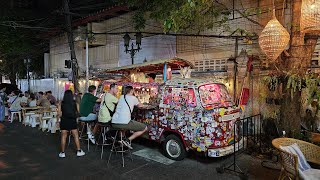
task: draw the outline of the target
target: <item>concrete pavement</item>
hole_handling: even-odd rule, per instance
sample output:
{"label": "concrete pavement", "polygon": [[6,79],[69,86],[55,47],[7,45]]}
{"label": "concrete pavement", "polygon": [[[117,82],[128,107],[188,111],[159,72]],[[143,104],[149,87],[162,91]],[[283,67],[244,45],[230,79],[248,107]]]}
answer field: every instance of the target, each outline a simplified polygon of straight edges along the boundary
{"label": "concrete pavement", "polygon": [[[15,121],[13,124],[5,123],[3,132],[0,131],[0,179],[82,179],[140,179],[185,179],[194,179],[198,180],[203,179],[240,179],[239,177],[231,173],[218,174],[215,169],[222,164],[230,162],[230,158],[219,159],[199,157],[193,154],[184,160],[167,165],[139,156],[133,155],[133,161],[127,158],[123,169],[120,156],[113,156],[111,163],[107,164],[110,147],[106,147],[103,160],[100,160],[100,148],[95,151],[95,146],[91,145],[91,151],[87,152],[86,145],[82,142],[82,148],[87,154],[83,157],[77,157],[72,142],[66,151],[66,159],[58,159],[59,147],[59,133],[53,134],[41,131],[36,128],[26,127]],[[249,179],[277,179],[280,171],[267,169],[262,167],[259,159],[244,154],[239,157],[238,165],[249,173]],[[144,149],[150,149],[158,154],[159,148],[158,144],[141,141],[132,145],[135,152]],[[161,153],[158,158],[163,158]],[[161,160],[165,161],[165,158]]]}

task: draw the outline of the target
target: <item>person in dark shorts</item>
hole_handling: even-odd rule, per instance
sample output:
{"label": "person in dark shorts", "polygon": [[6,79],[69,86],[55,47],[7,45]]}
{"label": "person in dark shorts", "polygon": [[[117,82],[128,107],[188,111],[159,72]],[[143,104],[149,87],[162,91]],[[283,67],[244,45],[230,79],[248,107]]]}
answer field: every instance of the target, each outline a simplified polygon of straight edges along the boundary
{"label": "person in dark shorts", "polygon": [[71,90],[66,90],[62,101],[61,104],[58,104],[58,108],[57,123],[59,119],[59,116],[61,120],[60,124],[61,136],[61,152],[59,153],[59,157],[61,158],[65,158],[65,147],[67,136],[68,131],[71,131],[72,134],[74,139],[77,150],[77,156],[79,157],[85,155],[84,151],[80,149],[80,145],[76,119],[77,117],[78,107],[74,99],[74,98],[73,94]]}
{"label": "person in dark shorts", "polygon": [[127,86],[125,89],[125,95],[120,96],[120,98],[117,105],[115,113],[112,117],[112,127],[120,129],[130,130],[135,132],[127,139],[130,141],[123,140],[118,143],[120,143],[126,146],[132,150],[131,141],[145,133],[148,130],[146,125],[140,122],[135,121],[131,119],[131,114],[133,110],[134,106],[136,106],[141,107],[142,105],[137,98],[133,95],[134,91],[132,86]]}

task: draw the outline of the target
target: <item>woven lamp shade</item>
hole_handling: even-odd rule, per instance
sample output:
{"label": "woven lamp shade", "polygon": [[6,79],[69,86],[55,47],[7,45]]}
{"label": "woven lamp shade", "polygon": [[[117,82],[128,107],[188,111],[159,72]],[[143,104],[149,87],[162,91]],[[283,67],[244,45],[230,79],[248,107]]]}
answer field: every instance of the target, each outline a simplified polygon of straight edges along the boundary
{"label": "woven lamp shade", "polygon": [[301,19],[300,23],[301,29],[303,32],[320,32],[320,0],[304,0],[302,1],[301,10]]}
{"label": "woven lamp shade", "polygon": [[259,37],[259,43],[260,47],[267,56],[269,59],[273,61],[277,59],[280,54],[284,51],[290,39],[290,35],[287,31],[276,18],[275,15],[267,24],[261,33]]}

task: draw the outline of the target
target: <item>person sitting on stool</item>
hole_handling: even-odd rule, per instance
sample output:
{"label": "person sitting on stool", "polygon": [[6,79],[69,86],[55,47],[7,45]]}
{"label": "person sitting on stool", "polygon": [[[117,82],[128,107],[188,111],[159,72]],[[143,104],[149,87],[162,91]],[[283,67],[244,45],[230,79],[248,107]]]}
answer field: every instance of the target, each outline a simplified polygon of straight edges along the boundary
{"label": "person sitting on stool", "polygon": [[[83,121],[92,122],[96,121],[97,117],[97,116],[94,112],[93,114],[93,109],[95,105],[96,102],[101,102],[101,99],[95,96],[94,96],[96,89],[97,88],[93,85],[90,85],[88,89],[89,92],[84,94],[81,100],[80,105],[80,120]],[[94,136],[95,132],[96,134],[97,128],[94,128],[93,131],[89,128],[88,127],[87,132],[88,136],[90,140],[93,144],[95,144],[95,140]]]}
{"label": "person sitting on stool", "polygon": [[128,138],[129,142],[125,140],[120,141],[118,142],[126,146],[131,149],[133,149],[131,145],[131,141],[145,133],[147,131],[147,127],[145,124],[135,121],[131,119],[131,114],[133,110],[134,106],[136,106],[141,107],[142,105],[137,98],[133,95],[134,91],[132,86],[127,86],[125,89],[125,95],[120,96],[120,98],[117,105],[115,113],[112,118],[112,127],[119,129],[122,129],[134,131],[134,133]]}

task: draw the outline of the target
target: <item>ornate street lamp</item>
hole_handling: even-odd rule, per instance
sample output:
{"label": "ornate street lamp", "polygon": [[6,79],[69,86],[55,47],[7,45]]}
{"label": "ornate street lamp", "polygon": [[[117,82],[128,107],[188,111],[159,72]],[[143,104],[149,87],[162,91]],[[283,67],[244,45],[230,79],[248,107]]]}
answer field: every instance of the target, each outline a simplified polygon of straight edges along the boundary
{"label": "ornate street lamp", "polygon": [[130,35],[127,32],[123,37],[124,41],[125,51],[126,53],[130,53],[132,61],[132,64],[134,64],[134,57],[137,51],[138,53],[140,49],[141,51],[141,41],[143,36],[142,36],[141,32],[139,32],[135,34],[136,40],[136,42],[137,48],[134,48],[134,44],[132,42],[131,44],[131,49],[129,49],[129,47],[131,39]]}

